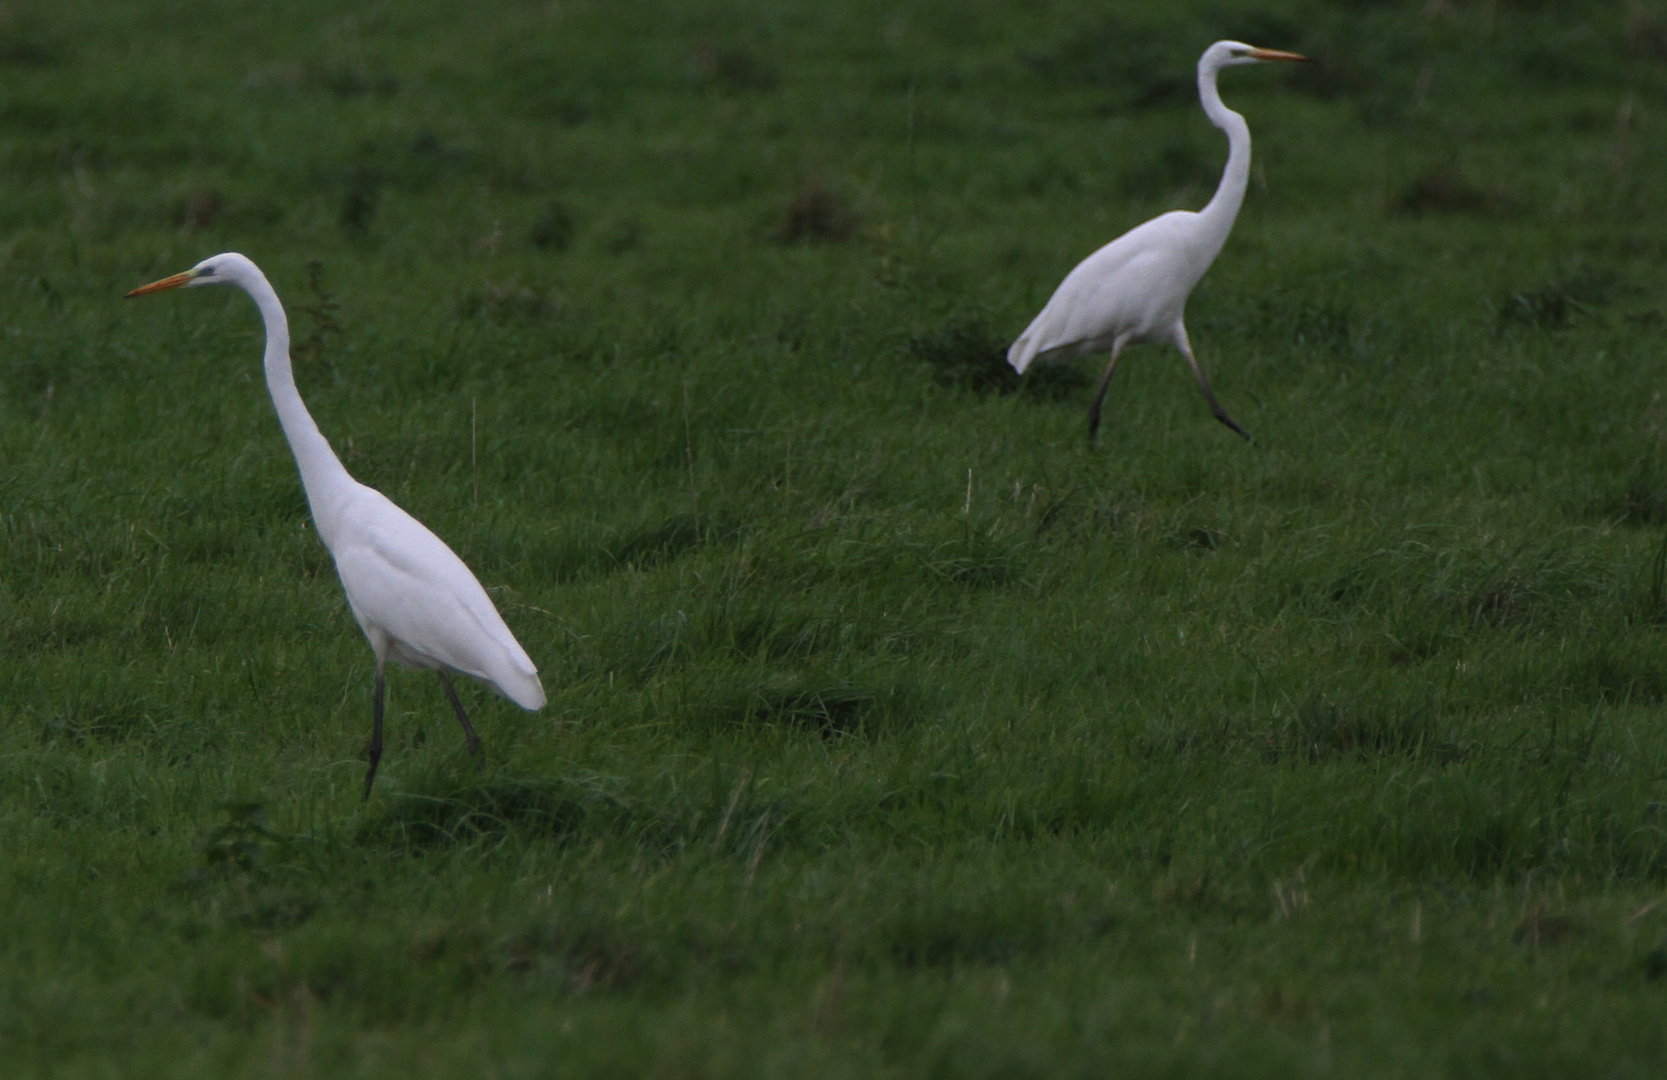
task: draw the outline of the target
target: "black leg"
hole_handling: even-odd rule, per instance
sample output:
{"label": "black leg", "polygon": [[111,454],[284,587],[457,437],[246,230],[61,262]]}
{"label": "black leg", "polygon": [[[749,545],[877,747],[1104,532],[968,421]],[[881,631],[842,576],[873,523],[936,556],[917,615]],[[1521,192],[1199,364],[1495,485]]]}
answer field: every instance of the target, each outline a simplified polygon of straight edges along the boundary
{"label": "black leg", "polygon": [[1094,440],[1100,423],[1102,406],[1118,363],[1120,348],[1114,346],[1109,363],[1099,383],[1096,395],[1089,411],[1088,432],[1090,443]]}
{"label": "black leg", "polygon": [[375,675],[373,706],[373,732],[366,750],[368,761],[368,769],[365,779],[363,800],[368,801],[383,749],[383,723],[385,680],[383,672],[379,671]]}
{"label": "black leg", "polygon": [[1240,425],[1233,420],[1218,401],[1203,370],[1189,348],[1185,354],[1200,387],[1216,419],[1248,441],[1253,441]]}
{"label": "black leg", "polygon": [[466,736],[466,743],[468,751],[478,767],[482,767],[484,763],[479,738],[472,726],[449,678],[443,671],[436,671],[439,678]]}

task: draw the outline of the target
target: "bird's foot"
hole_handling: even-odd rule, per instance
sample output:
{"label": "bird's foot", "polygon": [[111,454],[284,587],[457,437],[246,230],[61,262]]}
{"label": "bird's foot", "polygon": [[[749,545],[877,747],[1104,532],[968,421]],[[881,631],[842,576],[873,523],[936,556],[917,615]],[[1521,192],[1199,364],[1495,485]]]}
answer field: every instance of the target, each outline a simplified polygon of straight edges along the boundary
{"label": "bird's foot", "polygon": [[1235,421],[1223,409],[1215,409],[1212,413],[1216,419],[1253,445],[1256,445],[1255,440]]}

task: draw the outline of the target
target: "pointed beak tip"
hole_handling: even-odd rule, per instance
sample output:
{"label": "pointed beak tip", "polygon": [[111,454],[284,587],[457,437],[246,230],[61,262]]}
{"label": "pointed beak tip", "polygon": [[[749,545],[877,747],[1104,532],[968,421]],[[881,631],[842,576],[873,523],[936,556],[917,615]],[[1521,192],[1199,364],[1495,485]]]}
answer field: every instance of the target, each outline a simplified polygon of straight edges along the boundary
{"label": "pointed beak tip", "polygon": [[182,286],[187,284],[195,278],[196,274],[192,271],[185,271],[134,289],[123,296],[124,300]]}

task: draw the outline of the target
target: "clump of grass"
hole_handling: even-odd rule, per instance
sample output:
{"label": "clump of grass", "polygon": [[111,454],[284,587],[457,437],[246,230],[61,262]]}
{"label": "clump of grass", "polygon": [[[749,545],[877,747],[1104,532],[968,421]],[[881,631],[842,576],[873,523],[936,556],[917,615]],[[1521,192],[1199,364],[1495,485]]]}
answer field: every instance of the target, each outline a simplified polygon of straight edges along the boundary
{"label": "clump of grass", "polygon": [[1467,214],[1500,216],[1518,212],[1520,205],[1514,196],[1499,186],[1483,187],[1469,179],[1451,162],[1433,166],[1408,182],[1392,200],[1391,211],[1401,216],[1418,217]]}
{"label": "clump of grass", "polygon": [[68,62],[68,53],[59,39],[26,15],[17,14],[17,9],[10,9],[5,14],[6,25],[0,26],[0,66],[28,69],[41,69],[61,66]]}
{"label": "clump of grass", "polygon": [[1216,551],[1230,540],[1225,533],[1218,530],[1200,526],[1184,532],[1174,534],[1166,538],[1167,543],[1178,550],[1184,550],[1199,553],[1210,553]]}
{"label": "clump of grass", "polygon": [[540,289],[512,284],[500,284],[488,281],[483,286],[464,295],[458,303],[458,313],[465,318],[480,318],[495,322],[501,322],[539,318],[560,311],[559,301]]}
{"label": "clump of grass", "polygon": [[876,706],[877,696],[874,692],[854,683],[842,680],[830,682],[809,681],[798,675],[779,675],[761,682],[747,694],[733,720],[739,724],[764,723],[811,731],[826,737],[855,734],[863,730],[863,720]]}
{"label": "clump of grass", "polygon": [[758,93],[775,89],[780,81],[779,72],[748,49],[738,46],[718,46],[711,43],[703,43],[695,49],[694,59],[702,84],[726,93]]}
{"label": "clump of grass", "polygon": [[1059,400],[1069,397],[1088,385],[1088,376],[1076,367],[1064,364],[1037,365],[1021,377],[1008,363],[1006,357],[1008,344],[981,322],[953,319],[932,334],[911,337],[905,346],[909,355],[929,369],[936,384],[947,389],[962,390],[979,395],[1021,393],[1039,400]]}
{"label": "clump of grass", "polygon": [[311,259],[306,263],[308,298],[295,306],[296,310],[308,317],[312,325],[291,351],[298,364],[320,364],[324,359],[327,342],[332,338],[341,338],[346,331],[339,319],[341,305],[322,284],[323,262],[318,259]]}
{"label": "clump of grass", "polygon": [[817,180],[802,187],[794,194],[773,233],[777,241],[784,244],[836,243],[852,240],[861,227],[861,216],[840,193]]}
{"label": "clump of grass", "polygon": [[1511,939],[1515,943],[1528,945],[1536,949],[1543,945],[1555,945],[1563,943],[1575,934],[1587,928],[1583,920],[1574,915],[1551,912],[1543,903],[1534,906],[1523,918],[1512,932]]}
{"label": "clump of grass", "polygon": [[210,830],[201,846],[198,866],[184,873],[177,889],[193,900],[199,914],[211,923],[223,921],[269,933],[294,928],[311,920],[326,904],[319,886],[322,868],[318,855],[319,844],[310,837],[288,835],[272,826],[263,801],[232,801],[221,806],[224,820]]}
{"label": "clump of grass", "polygon": [[373,167],[358,163],[347,170],[338,215],[338,220],[342,228],[349,233],[363,234],[368,231],[376,216],[381,196],[382,178]]}
{"label": "clump of grass", "polygon": [[528,238],[535,247],[555,253],[563,252],[570,246],[577,232],[578,225],[576,216],[572,209],[563,202],[555,201],[548,205],[533,223],[528,232]]}
{"label": "clump of grass", "polygon": [[414,788],[391,796],[389,810],[363,826],[360,842],[403,848],[462,845],[486,841],[499,841],[508,836],[562,838],[581,830],[602,833],[633,830],[636,811],[623,795],[618,780],[601,775],[584,774],[555,779],[497,778],[461,783],[424,776]]}
{"label": "clump of grass", "polygon": [[193,193],[179,202],[173,214],[174,223],[188,234],[198,232],[214,224],[224,211],[226,204],[224,196],[216,189],[205,189]]}
{"label": "clump of grass", "polygon": [[1588,315],[1613,301],[1619,288],[1620,276],[1609,268],[1577,267],[1543,286],[1511,293],[1500,303],[1499,318],[1501,325],[1522,324],[1545,330],[1561,330],[1570,328],[1579,317]]}
{"label": "clump of grass", "polygon": [[1643,461],[1620,487],[1598,497],[1595,501],[1595,511],[1598,516],[1632,527],[1652,527],[1667,523],[1667,483],[1663,482],[1656,467],[1648,461]]}
{"label": "clump of grass", "polygon": [[1630,4],[1623,30],[1624,48],[1627,54],[1642,59],[1659,61],[1667,58],[1667,15],[1658,8],[1638,3]]}

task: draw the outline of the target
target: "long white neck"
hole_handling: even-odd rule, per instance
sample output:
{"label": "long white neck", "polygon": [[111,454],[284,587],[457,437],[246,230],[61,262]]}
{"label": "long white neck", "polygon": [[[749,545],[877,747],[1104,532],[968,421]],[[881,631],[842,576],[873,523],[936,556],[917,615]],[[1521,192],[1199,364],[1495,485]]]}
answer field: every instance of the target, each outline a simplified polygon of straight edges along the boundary
{"label": "long white neck", "polygon": [[342,499],[356,484],[317,427],[300,396],[295,383],[290,356],[287,318],[279,298],[262,272],[252,262],[234,279],[252,298],[261,312],[266,332],[264,366],[268,386],[282,429],[295,457],[311,512],[322,539],[329,546],[334,538],[337,511]]}
{"label": "long white neck", "polygon": [[1241,115],[1225,106],[1216,87],[1220,65],[1200,61],[1198,72],[1198,89],[1203,110],[1214,125],[1224,131],[1229,141],[1229,157],[1217,190],[1200,215],[1218,251],[1230,232],[1241,206],[1247,187],[1251,157],[1251,139],[1247,123]]}

